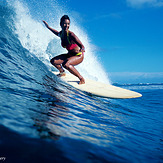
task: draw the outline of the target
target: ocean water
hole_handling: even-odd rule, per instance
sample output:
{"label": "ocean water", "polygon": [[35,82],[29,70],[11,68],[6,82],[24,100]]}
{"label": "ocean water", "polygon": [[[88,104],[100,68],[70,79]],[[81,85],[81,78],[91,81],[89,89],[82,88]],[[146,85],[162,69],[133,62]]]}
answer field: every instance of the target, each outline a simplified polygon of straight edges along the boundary
{"label": "ocean water", "polygon": [[[51,57],[63,52],[63,50],[60,46],[60,41],[51,34],[43,25],[40,21],[43,17],[42,8],[44,3],[48,7],[43,14],[49,23],[56,22],[64,14],[64,8],[60,7],[57,1],[42,1],[37,4],[35,0],[31,2],[25,1],[8,1],[2,0],[0,4],[0,162],[14,162],[18,163],[31,162],[54,162],[83,162],[87,163],[120,162],[163,162],[163,84],[159,83],[129,84],[130,83],[121,84],[115,83],[120,87],[136,91],[144,95],[140,98],[130,99],[111,99],[92,96],[69,86],[54,75],[50,70],[56,70],[48,63]],[[82,39],[87,46],[87,51],[84,63],[77,67],[85,76],[97,80],[102,80],[106,83],[110,83],[109,77],[101,65],[97,61],[97,57],[94,53],[95,49],[91,49],[92,45],[86,32],[82,30],[72,22],[72,29],[77,33],[82,33]],[[91,69],[96,64],[96,70]],[[87,57],[88,53],[92,57]],[[50,7],[52,2],[53,8]],[[82,68],[87,66],[87,69]]]}

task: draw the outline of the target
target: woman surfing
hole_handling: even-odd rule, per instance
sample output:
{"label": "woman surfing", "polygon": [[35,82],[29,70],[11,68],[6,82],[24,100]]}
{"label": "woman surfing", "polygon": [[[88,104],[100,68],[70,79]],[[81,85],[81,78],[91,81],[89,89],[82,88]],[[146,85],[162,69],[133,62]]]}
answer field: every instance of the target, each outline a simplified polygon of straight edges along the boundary
{"label": "woman surfing", "polygon": [[55,66],[59,71],[60,73],[57,75],[61,77],[66,75],[65,71],[64,71],[63,67],[68,70],[68,71],[74,75],[79,78],[80,81],[79,84],[85,84],[85,80],[81,75],[76,69],[77,68],[73,67],[79,64],[83,61],[84,57],[85,48],[84,46],[77,36],[71,31],[69,31],[70,23],[70,18],[66,15],[64,15],[60,20],[60,25],[62,29],[60,32],[50,27],[46,21],[43,21],[46,27],[56,35],[61,38],[61,43],[62,47],[67,49],[68,51],[68,53],[59,55],[51,59],[51,64]]}

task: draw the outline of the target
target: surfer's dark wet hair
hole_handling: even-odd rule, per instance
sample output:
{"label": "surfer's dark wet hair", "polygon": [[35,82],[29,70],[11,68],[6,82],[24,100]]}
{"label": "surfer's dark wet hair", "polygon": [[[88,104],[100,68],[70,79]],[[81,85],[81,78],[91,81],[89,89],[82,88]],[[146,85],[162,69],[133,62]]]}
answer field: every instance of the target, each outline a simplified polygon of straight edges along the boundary
{"label": "surfer's dark wet hair", "polygon": [[70,22],[70,19],[68,15],[63,15],[60,20],[60,26],[61,26],[63,21],[66,19],[68,19]]}

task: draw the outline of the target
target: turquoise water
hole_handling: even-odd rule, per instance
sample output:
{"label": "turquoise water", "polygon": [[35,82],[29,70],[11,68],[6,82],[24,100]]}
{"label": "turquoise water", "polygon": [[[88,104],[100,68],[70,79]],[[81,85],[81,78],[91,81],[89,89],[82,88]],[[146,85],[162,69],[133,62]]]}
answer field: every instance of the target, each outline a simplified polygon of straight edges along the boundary
{"label": "turquoise water", "polygon": [[[47,43],[45,47],[46,55],[41,53],[43,47],[39,41],[31,42],[31,38],[35,36],[21,25],[21,18],[13,19],[18,16],[15,8],[4,0],[0,7],[0,101],[0,158],[4,157],[6,162],[163,162],[163,84],[151,83],[137,84],[115,84],[121,87],[139,92],[143,95],[141,98],[131,99],[110,99],[91,96],[73,88],[63,82],[51,73],[51,68],[48,61],[52,54],[55,54],[55,49],[51,49],[51,44],[57,44],[59,50],[56,53],[61,51],[58,41],[45,39],[43,43]],[[103,75],[105,73],[98,64],[97,71],[101,70]],[[86,72],[79,67],[84,74],[89,76],[89,72]],[[41,50],[34,45],[38,43]],[[27,35],[22,38],[22,33]],[[97,78],[103,79],[104,75]],[[109,82],[107,78],[104,81]],[[25,20],[29,22],[32,20]],[[95,64],[96,60],[92,62]]]}

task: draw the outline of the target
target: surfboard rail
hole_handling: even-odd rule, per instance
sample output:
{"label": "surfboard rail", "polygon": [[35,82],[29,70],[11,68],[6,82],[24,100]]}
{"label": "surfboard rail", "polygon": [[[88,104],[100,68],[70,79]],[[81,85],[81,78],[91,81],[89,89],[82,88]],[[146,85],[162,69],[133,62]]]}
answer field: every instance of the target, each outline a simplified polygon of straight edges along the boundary
{"label": "surfboard rail", "polygon": [[[129,90],[115,86],[109,84],[101,83],[103,82],[94,81],[89,79],[85,79],[85,84],[83,84],[79,85],[79,79],[73,75],[71,74],[66,74],[66,76],[61,77],[61,80],[80,90],[85,92],[96,96],[109,98],[120,99],[137,98],[142,96],[141,94],[134,91]],[[53,72],[56,76],[58,73],[53,71]]]}

